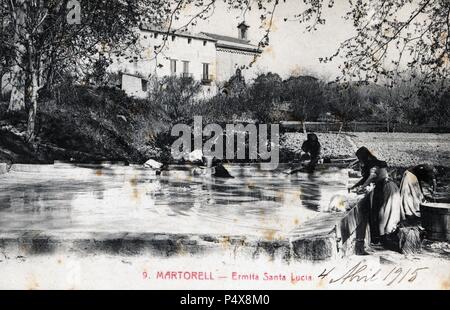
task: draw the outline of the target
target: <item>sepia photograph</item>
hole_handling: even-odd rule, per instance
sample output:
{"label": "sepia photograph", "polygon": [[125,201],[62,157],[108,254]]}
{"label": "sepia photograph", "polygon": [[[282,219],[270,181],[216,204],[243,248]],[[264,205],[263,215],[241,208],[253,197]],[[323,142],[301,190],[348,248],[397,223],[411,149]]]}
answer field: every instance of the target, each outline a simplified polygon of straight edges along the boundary
{"label": "sepia photograph", "polygon": [[[177,305],[270,305],[270,296],[260,290],[450,290],[450,0],[0,0],[0,290],[193,290],[176,300]],[[253,294],[210,297],[193,292],[203,290],[253,290]]]}

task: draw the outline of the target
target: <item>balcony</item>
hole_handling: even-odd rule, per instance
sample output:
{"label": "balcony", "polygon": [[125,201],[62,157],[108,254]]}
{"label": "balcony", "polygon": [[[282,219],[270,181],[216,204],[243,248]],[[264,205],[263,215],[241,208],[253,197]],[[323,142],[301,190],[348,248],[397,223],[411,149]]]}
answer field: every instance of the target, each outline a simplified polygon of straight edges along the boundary
{"label": "balcony", "polygon": [[188,73],[184,72],[180,74],[181,78],[191,78],[193,77],[192,73]]}
{"label": "balcony", "polygon": [[211,84],[213,80],[213,75],[208,75],[210,76],[203,76],[201,82],[204,85],[211,85]]}

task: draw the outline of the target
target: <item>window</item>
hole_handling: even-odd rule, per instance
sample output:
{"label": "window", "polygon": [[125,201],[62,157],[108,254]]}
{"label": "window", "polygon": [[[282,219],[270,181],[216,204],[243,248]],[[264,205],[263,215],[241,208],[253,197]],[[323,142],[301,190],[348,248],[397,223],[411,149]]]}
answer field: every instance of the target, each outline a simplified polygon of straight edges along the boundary
{"label": "window", "polygon": [[207,63],[203,63],[203,80],[208,81],[206,80],[210,80],[209,75],[209,64]]}
{"label": "window", "polygon": [[243,80],[242,79],[242,72],[240,68],[236,69],[236,76],[239,81]]}
{"label": "window", "polygon": [[188,44],[191,44],[192,40],[191,38],[188,38]]}
{"label": "window", "polygon": [[175,37],[176,39],[175,35],[172,35],[172,41],[175,41]]}
{"label": "window", "polygon": [[142,91],[147,92],[148,88],[148,81],[143,79],[141,79],[141,83]]}
{"label": "window", "polygon": [[171,75],[176,75],[177,71],[177,60],[173,59],[171,59],[170,62],[170,69]]}
{"label": "window", "polygon": [[240,39],[246,40],[247,38],[247,29],[244,27],[243,26],[240,30]]}
{"label": "window", "polygon": [[240,39],[247,40],[247,31],[249,27],[245,22],[243,22],[238,25],[238,38]]}
{"label": "window", "polygon": [[203,46],[206,46],[207,45],[207,41],[205,41],[207,40],[203,41]]}
{"label": "window", "polygon": [[203,63],[202,83],[202,84],[207,85],[211,85],[212,79],[210,75],[209,68],[209,64],[207,63]]}
{"label": "window", "polygon": [[183,77],[189,77],[189,61],[183,61]]}

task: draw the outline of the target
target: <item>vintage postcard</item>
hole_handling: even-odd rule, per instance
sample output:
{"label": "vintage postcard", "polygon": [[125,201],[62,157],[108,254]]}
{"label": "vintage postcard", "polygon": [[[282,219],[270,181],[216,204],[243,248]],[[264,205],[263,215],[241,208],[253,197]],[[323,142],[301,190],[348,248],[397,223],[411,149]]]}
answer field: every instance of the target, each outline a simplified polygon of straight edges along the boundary
{"label": "vintage postcard", "polygon": [[[284,0],[58,0],[0,0],[0,289],[28,290],[71,289],[217,290],[244,289],[252,290],[419,289],[450,290],[450,2],[445,0]],[[268,295],[233,296],[217,302],[268,304]],[[180,304],[201,302],[188,296]]]}

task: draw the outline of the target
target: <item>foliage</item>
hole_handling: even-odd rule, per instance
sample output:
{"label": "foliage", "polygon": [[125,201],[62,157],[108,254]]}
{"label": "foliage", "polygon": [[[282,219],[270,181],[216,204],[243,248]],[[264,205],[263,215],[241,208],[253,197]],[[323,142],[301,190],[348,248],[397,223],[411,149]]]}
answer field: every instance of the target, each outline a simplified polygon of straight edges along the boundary
{"label": "foliage", "polygon": [[308,121],[315,121],[321,113],[325,111],[326,107],[326,103],[324,95],[324,87],[323,83],[314,77],[306,76],[300,76],[298,77],[291,77],[284,82],[284,90],[283,92],[285,100],[292,103],[292,106],[295,117],[303,122]]}
{"label": "foliage", "polygon": [[273,109],[274,104],[280,101],[280,98],[282,93],[283,85],[281,77],[277,74],[269,72],[270,73],[261,74],[255,79],[249,90],[248,109],[253,112],[254,116],[258,121],[263,122],[270,122],[271,118],[271,113]]}
{"label": "foliage", "polygon": [[428,91],[430,92],[425,92],[420,95],[421,105],[422,107],[426,107],[423,112],[429,119],[433,120],[438,127],[442,127],[450,124],[450,90],[446,90],[448,91],[440,92],[441,91],[436,92]]}
{"label": "foliage", "polygon": [[[174,0],[166,1],[144,0],[79,0],[82,10],[81,25],[67,24],[68,0],[57,1],[51,0],[12,0],[0,2],[0,18],[2,30],[0,37],[2,74],[6,70],[11,72],[13,88],[9,110],[28,109],[28,135],[31,140],[34,135],[34,122],[38,106],[40,90],[48,88],[47,94],[60,83],[62,78],[70,74],[76,79],[84,78],[87,73],[101,76],[104,64],[98,61],[108,62],[114,56],[123,56],[126,49],[138,48],[136,27],[144,23],[167,26],[166,39],[174,29],[173,24],[188,9],[194,12],[183,29],[201,19],[209,19],[215,8],[216,0]],[[339,56],[344,58],[341,78],[348,81],[364,81],[381,82],[392,87],[394,81],[406,77],[405,72],[411,72],[422,81],[422,87],[434,85],[448,75],[450,38],[450,2],[446,0],[400,0],[384,1],[360,0],[349,2],[349,12],[344,16],[354,24],[356,34],[342,43],[335,54],[321,60],[330,61]],[[275,12],[285,1],[273,0],[239,1],[223,0],[227,7],[240,10],[244,17],[247,12],[256,9],[260,16],[261,26],[265,31],[258,45],[261,49],[268,45]],[[264,86],[275,82],[273,89],[278,89],[279,79],[269,74],[265,77],[259,77],[251,89],[249,103],[257,118],[263,121],[270,119],[269,111],[278,98],[265,90]],[[326,22],[324,10],[336,10],[334,0],[304,0],[302,9],[292,12],[296,20],[307,24],[307,29],[313,31]],[[164,46],[156,46],[155,55],[162,51]]]}
{"label": "foliage", "polygon": [[97,88],[64,84],[59,87],[58,91],[59,95],[57,100],[47,100],[43,102],[38,117],[37,132],[39,139],[68,150],[73,150],[98,155],[111,160],[125,160],[133,162],[142,162],[156,154],[158,150],[153,147],[152,141],[159,129],[159,123],[149,112],[151,108],[146,101],[133,99],[127,96],[122,90],[106,87]]}
{"label": "foliage", "polygon": [[363,101],[360,95],[359,89],[355,85],[347,84],[338,84],[334,83],[329,85],[328,85],[326,93],[328,104],[328,110],[341,122],[343,126],[349,122],[359,119],[364,116],[363,113]]}
{"label": "foliage", "polygon": [[[342,72],[342,78],[346,80],[381,82],[391,86],[400,79],[407,79],[411,70],[422,80],[422,86],[431,85],[447,76],[450,66],[449,58],[450,46],[450,2],[446,0],[397,0],[387,1],[360,0],[350,2],[345,18],[353,23],[357,33],[341,43],[335,54],[321,61],[330,61],[339,56],[344,58],[345,62],[341,68]],[[325,23],[324,10],[334,10],[334,0],[315,0],[307,2],[311,5],[312,9],[307,8],[303,16],[302,22],[307,21],[313,25],[309,30],[315,30],[316,26]],[[328,9],[323,5],[328,2]]]}
{"label": "foliage", "polygon": [[193,119],[201,88],[201,83],[190,77],[182,78],[171,76],[167,76],[160,79],[156,77],[150,79],[150,85],[147,99],[152,108],[154,115],[171,127],[172,126],[179,123],[186,123]]}
{"label": "foliage", "polygon": [[44,88],[51,88],[60,78],[69,74],[77,78],[82,77],[85,70],[90,70],[94,62],[98,60],[99,51],[108,54],[118,53],[136,42],[135,26],[140,22],[161,22],[168,4],[148,0],[130,1],[117,1],[101,0],[97,1],[79,0],[82,9],[81,24],[71,24],[67,21],[70,10],[67,0],[60,1],[46,0],[29,1],[23,0],[13,0],[0,2],[0,18],[2,25],[3,34],[0,38],[0,44],[9,48],[12,60],[10,64],[12,91],[9,110],[28,109],[28,139],[33,141],[35,133],[35,120],[38,107],[39,91]]}

